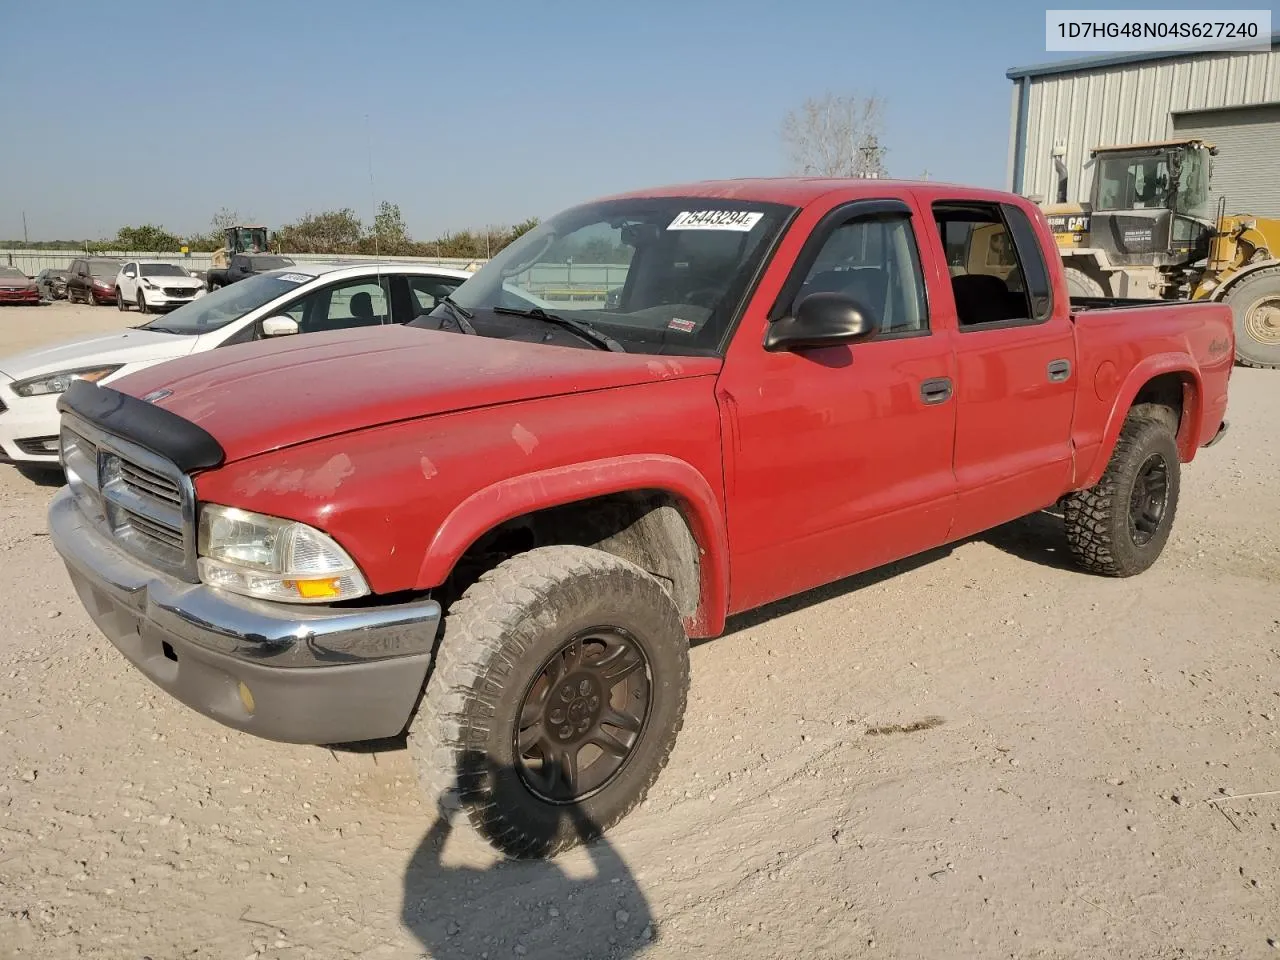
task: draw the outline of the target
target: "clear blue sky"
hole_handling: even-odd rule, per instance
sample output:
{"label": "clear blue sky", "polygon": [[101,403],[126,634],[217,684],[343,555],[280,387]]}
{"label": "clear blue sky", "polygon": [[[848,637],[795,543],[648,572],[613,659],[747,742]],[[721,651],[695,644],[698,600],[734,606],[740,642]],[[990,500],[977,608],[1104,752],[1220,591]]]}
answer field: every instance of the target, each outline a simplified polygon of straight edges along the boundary
{"label": "clear blue sky", "polygon": [[425,240],[446,230],[548,215],[571,203],[626,188],[693,179],[786,173],[778,129],[786,110],[825,91],[876,93],[888,99],[885,145],[891,175],[1004,185],[1011,89],[1005,69],[1044,60],[1044,6],[1011,0],[984,4],[810,0],[643,0],[634,3],[425,0],[220,0],[214,3],[0,0],[0,81],[8,120],[0,153],[0,238],[21,238],[24,208],[32,239],[110,237],[121,224],[158,223],[179,234],[208,229],[211,215],[223,205],[275,227],[308,212],[350,206],[369,222],[377,198],[399,203],[410,233]]}

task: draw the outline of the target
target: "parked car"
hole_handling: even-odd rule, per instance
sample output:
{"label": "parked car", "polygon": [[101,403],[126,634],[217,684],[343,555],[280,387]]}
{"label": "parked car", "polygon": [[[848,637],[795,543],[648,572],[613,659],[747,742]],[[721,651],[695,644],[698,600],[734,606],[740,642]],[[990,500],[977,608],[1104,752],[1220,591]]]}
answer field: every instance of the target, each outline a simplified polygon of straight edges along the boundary
{"label": "parked car", "polygon": [[117,305],[121,311],[126,311],[134,304],[143,315],[152,311],[168,310],[190,302],[205,290],[203,281],[194,277],[182,267],[167,262],[149,261],[129,261],[124,264],[115,280],[115,293]]}
{"label": "parked car", "polygon": [[295,265],[295,261],[287,257],[271,254],[250,254],[234,254],[225,269],[212,268],[206,272],[206,288],[211,291],[254,275]]}
{"label": "parked car", "polygon": [[36,282],[32,280],[22,271],[16,268],[8,266],[0,266],[0,304],[39,305],[40,298]]}
{"label": "parked car", "polygon": [[359,326],[407,322],[433,309],[437,303],[471,275],[463,271],[419,265],[345,264],[328,266],[312,265],[258,275],[187,303],[139,327],[43,347],[0,359],[0,411],[0,452],[0,456],[18,462],[58,466],[58,396],[76,379],[105,383],[148,366],[195,353],[269,337]]}
{"label": "parked car", "polygon": [[[690,639],[717,636],[730,616],[1062,503],[1067,553],[1085,570],[1115,578],[1140,574],[1161,556],[1178,508],[1180,467],[1223,434],[1233,356],[1232,311],[1219,303],[1072,302],[1047,219],[1025,197],[937,183],[789,179],[705,183],[616,196],[559,213],[502,250],[446,301],[407,326],[205,352],[104,384],[76,382],[60,400],[67,487],[50,504],[50,532],[93,619],[127,659],[162,689],[223,724],[271,739],[325,744],[408,734],[409,751],[430,801],[466,812],[472,825],[512,857],[547,855],[605,831],[639,803],[666,763],[686,710]],[[539,303],[534,279],[586,239],[612,245],[629,272],[616,306]],[[951,277],[943,243],[966,250]]]}
{"label": "parked car", "polygon": [[69,268],[66,289],[68,301],[72,303],[81,301],[93,305],[115,302],[115,279],[123,265],[123,261],[112,258],[87,257],[74,260]]}
{"label": "parked car", "polygon": [[36,278],[37,289],[42,299],[49,301],[65,299],[68,274],[68,270],[47,268],[41,271]]}

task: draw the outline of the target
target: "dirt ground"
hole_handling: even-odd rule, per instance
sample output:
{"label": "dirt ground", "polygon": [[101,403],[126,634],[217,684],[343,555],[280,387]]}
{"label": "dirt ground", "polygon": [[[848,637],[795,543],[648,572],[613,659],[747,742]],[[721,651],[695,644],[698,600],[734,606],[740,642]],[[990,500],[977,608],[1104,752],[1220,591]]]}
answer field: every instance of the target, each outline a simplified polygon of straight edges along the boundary
{"label": "dirt ground", "polygon": [[[265,958],[569,957],[1220,958],[1280,957],[1280,431],[1280,371],[1238,370],[1233,377],[1229,436],[1186,468],[1175,533],[1162,560],[1143,577],[1121,582],[1086,576],[1065,566],[1060,525],[1050,516],[1031,517],[974,540],[735,619],[727,636],[695,647],[688,719],[669,766],[645,804],[601,843],[546,863],[503,864],[470,834],[439,829],[397,744],[362,753],[266,743],[223,728],[170,700],[124,662],[85,616],[46,536],[45,508],[54,490],[0,464],[0,957]],[[0,308],[0,357],[32,343],[140,321],[107,307]]]}

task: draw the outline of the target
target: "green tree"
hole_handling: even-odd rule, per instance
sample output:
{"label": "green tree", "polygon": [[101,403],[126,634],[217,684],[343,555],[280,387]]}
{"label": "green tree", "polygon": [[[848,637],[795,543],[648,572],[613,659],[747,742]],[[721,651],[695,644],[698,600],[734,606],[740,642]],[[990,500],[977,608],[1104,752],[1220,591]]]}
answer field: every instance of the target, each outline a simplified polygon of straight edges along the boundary
{"label": "green tree", "polygon": [[295,223],[285,225],[275,232],[276,245],[282,252],[303,253],[350,253],[358,251],[364,232],[363,225],[352,209],[344,208],[339,210],[308,213]]}
{"label": "green tree", "polygon": [[166,253],[178,251],[182,242],[178,237],[170,233],[162,227],[150,224],[135,227],[127,226],[119,228],[113,245],[122,251],[139,252],[159,252]]}

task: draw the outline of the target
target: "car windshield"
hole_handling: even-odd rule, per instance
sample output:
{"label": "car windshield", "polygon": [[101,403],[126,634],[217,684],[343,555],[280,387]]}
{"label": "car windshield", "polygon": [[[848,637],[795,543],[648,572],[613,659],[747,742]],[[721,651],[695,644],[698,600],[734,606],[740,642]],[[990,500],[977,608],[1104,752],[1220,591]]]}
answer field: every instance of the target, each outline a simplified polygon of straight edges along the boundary
{"label": "car windshield", "polygon": [[[570,209],[541,224],[505,248],[454,292],[451,300],[474,317],[471,323],[480,335],[518,339],[550,340],[592,348],[592,342],[537,317],[539,311],[583,324],[621,344],[628,352],[693,355],[718,353],[767,251],[794,209],[779,204],[700,197],[656,197],[601,201]],[[450,320],[450,306],[445,302],[409,326],[441,327]],[[529,316],[513,316],[510,311],[534,311]]]}
{"label": "car windshield", "polygon": [[7,281],[21,280],[25,282],[28,279],[24,273],[17,269],[5,266],[0,267],[0,279]]}
{"label": "car windshield", "polygon": [[140,265],[140,276],[145,277],[188,277],[189,275],[184,269],[176,265],[160,263],[145,263]]}
{"label": "car windshield", "polygon": [[91,276],[107,278],[114,278],[123,265],[121,261],[90,260],[88,264]]}
{"label": "car windshield", "polygon": [[183,335],[197,335],[217,330],[310,280],[308,276],[297,274],[263,274],[250,277],[212,292],[159,317],[141,328]]}
{"label": "car windshield", "polygon": [[273,256],[266,256],[254,255],[246,258],[251,269],[259,272],[264,271],[280,269],[294,265],[294,261],[285,257]]}

